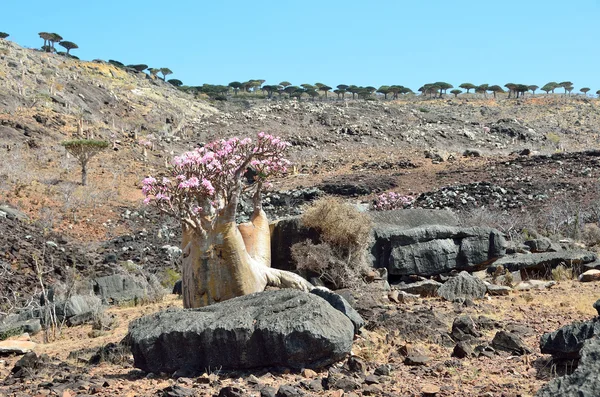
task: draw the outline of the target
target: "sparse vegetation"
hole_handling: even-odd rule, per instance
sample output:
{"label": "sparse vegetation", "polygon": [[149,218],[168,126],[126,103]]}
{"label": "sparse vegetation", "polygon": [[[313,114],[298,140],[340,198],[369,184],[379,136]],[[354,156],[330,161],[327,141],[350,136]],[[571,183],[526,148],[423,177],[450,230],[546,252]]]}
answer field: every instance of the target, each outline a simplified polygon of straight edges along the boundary
{"label": "sparse vegetation", "polygon": [[91,159],[109,146],[109,143],[105,141],[84,139],[78,139],[76,140],[65,141],[61,143],[69,153],[75,157],[78,161],[80,163],[82,175],[82,185],[86,186],[87,184],[88,164]]}
{"label": "sparse vegetation", "polygon": [[369,240],[372,221],[367,214],[359,212],[357,208],[338,199],[327,197],[318,200],[309,208],[305,212],[302,217],[302,222],[305,226],[319,231],[321,242],[317,244],[307,241],[296,244],[292,247],[292,255],[299,269],[315,273],[324,281],[336,288],[351,286],[361,282],[363,274],[368,267],[366,261],[366,248]]}

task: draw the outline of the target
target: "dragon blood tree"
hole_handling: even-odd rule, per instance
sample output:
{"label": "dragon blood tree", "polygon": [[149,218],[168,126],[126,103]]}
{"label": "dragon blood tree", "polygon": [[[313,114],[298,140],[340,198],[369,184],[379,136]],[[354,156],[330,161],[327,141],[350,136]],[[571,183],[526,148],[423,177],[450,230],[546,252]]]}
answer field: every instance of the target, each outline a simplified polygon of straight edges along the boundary
{"label": "dragon blood tree", "polygon": [[[289,144],[276,137],[260,132],[255,143],[250,138],[215,141],[203,147],[174,158],[169,177],[144,179],[142,190],[146,197],[144,202],[154,204],[160,211],[181,220],[183,231],[182,243],[183,255],[182,284],[184,307],[191,308],[200,307],[232,298],[264,290],[266,286],[284,287],[310,290],[313,286],[297,274],[271,268],[270,235],[269,222],[262,208],[261,195],[266,179],[272,176],[284,173],[289,163],[283,156]],[[236,224],[236,211],[242,192],[249,192],[253,198],[253,212],[248,223]],[[251,185],[243,183],[244,175],[249,167],[257,173]]]}

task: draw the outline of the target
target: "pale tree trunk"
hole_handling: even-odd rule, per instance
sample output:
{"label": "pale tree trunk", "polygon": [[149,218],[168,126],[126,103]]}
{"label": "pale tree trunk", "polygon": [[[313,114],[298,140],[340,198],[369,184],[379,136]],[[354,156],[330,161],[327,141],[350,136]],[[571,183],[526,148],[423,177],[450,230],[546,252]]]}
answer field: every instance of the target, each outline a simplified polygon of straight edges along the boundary
{"label": "pale tree trunk", "polygon": [[191,228],[184,225],[182,242],[183,252],[183,266],[182,283],[184,308],[202,307],[236,297],[262,291],[268,286],[284,288],[292,288],[308,291],[314,287],[310,283],[298,275],[290,272],[270,268],[270,231],[267,216],[261,208],[256,206],[250,222],[237,226],[233,219],[216,225],[214,230],[203,236]]}

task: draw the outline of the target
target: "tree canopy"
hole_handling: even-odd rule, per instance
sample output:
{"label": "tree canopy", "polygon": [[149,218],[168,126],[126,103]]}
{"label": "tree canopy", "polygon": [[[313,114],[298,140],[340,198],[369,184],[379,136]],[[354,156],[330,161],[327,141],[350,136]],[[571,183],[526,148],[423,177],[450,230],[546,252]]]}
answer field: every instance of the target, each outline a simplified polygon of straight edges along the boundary
{"label": "tree canopy", "polygon": [[67,50],[67,55],[69,55],[70,50],[79,48],[78,45],[70,41],[60,41],[59,44],[61,46]]}
{"label": "tree canopy", "polygon": [[0,39],[5,39],[10,36],[8,33],[4,32],[0,32]]}
{"label": "tree canopy", "polygon": [[61,145],[74,157],[79,161],[82,169],[82,185],[87,185],[87,166],[92,157],[93,157],[109,146],[108,142],[99,140],[77,139],[75,140],[70,140],[61,142]]}

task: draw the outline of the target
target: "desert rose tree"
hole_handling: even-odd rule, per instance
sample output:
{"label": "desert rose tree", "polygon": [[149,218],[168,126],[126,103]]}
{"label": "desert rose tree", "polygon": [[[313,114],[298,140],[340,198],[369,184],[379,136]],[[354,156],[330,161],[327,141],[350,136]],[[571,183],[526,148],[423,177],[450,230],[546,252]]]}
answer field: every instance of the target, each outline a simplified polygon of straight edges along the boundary
{"label": "desert rose tree", "polygon": [[[276,137],[260,132],[255,143],[249,138],[241,139],[235,138],[217,141],[174,158],[172,167],[168,170],[169,176],[159,178],[149,177],[143,180],[143,190],[146,204],[154,204],[160,211],[181,221],[183,230],[182,244],[183,254],[182,284],[184,307],[189,308],[201,307],[235,297],[262,291],[268,286],[283,287],[310,290],[313,286],[297,274],[271,268],[270,235],[269,223],[261,204],[261,194],[267,178],[285,172],[289,163],[283,156],[289,144]],[[253,213],[248,223],[236,225],[236,210],[243,191],[253,196]],[[257,174],[252,185],[243,184],[244,174],[250,166]]]}

